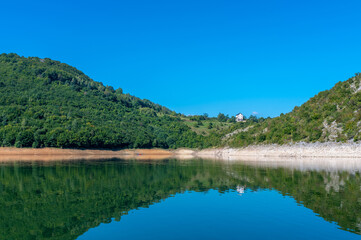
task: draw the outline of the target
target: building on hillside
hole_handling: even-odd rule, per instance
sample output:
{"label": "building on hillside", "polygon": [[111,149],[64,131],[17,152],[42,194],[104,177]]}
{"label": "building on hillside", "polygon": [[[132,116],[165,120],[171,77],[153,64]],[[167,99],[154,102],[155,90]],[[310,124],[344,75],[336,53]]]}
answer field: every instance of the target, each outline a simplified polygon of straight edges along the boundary
{"label": "building on hillside", "polygon": [[244,115],[242,113],[238,113],[236,116],[236,122],[245,122],[246,121]]}

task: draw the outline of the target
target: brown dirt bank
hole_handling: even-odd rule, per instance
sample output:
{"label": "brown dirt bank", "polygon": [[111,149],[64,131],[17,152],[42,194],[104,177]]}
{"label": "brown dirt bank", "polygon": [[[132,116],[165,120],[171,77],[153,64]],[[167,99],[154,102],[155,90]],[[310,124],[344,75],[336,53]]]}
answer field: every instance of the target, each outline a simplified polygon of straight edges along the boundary
{"label": "brown dirt bank", "polygon": [[83,159],[87,160],[98,159],[108,159],[113,158],[134,159],[145,160],[158,159],[162,159],[167,158],[173,155],[171,151],[160,149],[145,149],[123,150],[91,150],[87,149],[83,150],[77,149],[68,149],[46,148],[37,149],[29,148],[20,148],[4,147],[0,147],[0,161],[49,161],[72,160],[76,160]]}

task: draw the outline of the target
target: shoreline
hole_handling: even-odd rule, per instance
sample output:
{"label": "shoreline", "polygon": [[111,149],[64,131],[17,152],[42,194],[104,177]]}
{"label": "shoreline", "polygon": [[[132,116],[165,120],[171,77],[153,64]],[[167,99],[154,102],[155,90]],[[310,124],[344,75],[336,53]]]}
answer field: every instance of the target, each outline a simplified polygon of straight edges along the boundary
{"label": "shoreline", "polygon": [[116,156],[121,155],[165,155],[173,154],[169,151],[164,149],[135,149],[113,150],[109,150],[103,149],[105,150],[91,149],[72,149],[50,148],[26,148],[4,147],[0,147],[0,155],[112,155]]}
{"label": "shoreline", "polygon": [[300,143],[281,145],[253,145],[241,148],[216,148],[199,150],[191,149],[177,149],[173,150],[161,149],[135,149],[113,150],[74,149],[44,148],[37,149],[31,148],[0,147],[0,161],[13,160],[25,161],[26,160],[44,160],[79,159],[119,158],[136,159],[163,159],[173,157],[181,159],[198,158],[209,158],[225,160],[238,160],[253,159],[259,161],[272,161],[271,158],[361,158],[361,144],[357,143],[329,143]]}
{"label": "shoreline", "polygon": [[344,143],[327,142],[325,143],[307,143],[301,142],[301,143],[278,145],[274,144],[266,145],[253,145],[241,148],[231,148],[209,149],[201,150],[197,152],[197,156],[212,156],[218,158],[231,160],[235,160],[246,157],[261,158],[335,158],[361,158],[361,144],[352,142]]}
{"label": "shoreline", "polygon": [[4,147],[0,147],[0,161],[50,161],[73,160],[86,160],[109,159],[115,158],[134,159],[160,159],[164,159],[173,156],[172,152],[167,150],[159,149],[135,149],[113,150],[105,150],[83,149],[71,149],[49,148],[26,148]]}

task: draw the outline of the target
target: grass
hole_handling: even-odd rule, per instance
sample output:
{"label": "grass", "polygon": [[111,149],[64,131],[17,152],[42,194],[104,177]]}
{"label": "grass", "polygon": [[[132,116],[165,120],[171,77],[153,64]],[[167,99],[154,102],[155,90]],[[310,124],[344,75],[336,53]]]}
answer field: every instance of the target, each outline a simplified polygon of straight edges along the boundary
{"label": "grass", "polygon": [[[185,124],[191,128],[191,130],[200,135],[206,136],[210,134],[213,131],[220,131],[225,129],[233,125],[235,123],[225,122],[221,122],[219,121],[215,118],[210,118],[205,120],[197,121],[193,121],[188,118],[182,118],[183,121],[184,119]],[[211,123],[212,124],[212,128],[209,128],[209,124]]]}

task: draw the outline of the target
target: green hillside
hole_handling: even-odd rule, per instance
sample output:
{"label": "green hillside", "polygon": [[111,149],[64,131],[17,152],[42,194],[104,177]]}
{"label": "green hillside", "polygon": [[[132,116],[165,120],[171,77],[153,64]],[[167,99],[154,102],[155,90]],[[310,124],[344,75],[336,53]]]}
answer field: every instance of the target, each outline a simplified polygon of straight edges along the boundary
{"label": "green hillside", "polygon": [[[316,142],[339,141],[344,142],[350,140],[356,141],[361,140],[361,75],[355,73],[355,76],[346,81],[337,83],[332,89],[321,92],[299,107],[295,107],[293,111],[275,118],[265,120],[255,124],[246,123],[237,127],[244,130],[246,126],[252,126],[245,131],[235,134],[229,138],[225,144],[232,146],[243,146],[253,144],[260,144],[275,143],[280,144],[303,141],[308,142]],[[235,125],[232,130],[235,130]]]}
{"label": "green hillside", "polygon": [[361,83],[361,76],[358,74],[346,81],[337,83],[332,89],[318,94],[300,107],[295,107],[293,111],[275,118],[259,119],[251,116],[246,123],[235,123],[235,118],[219,114],[217,118],[210,118],[207,114],[188,117],[170,110],[158,104],[123,93],[122,89],[115,90],[111,87],[94,81],[77,69],[66,64],[51,60],[32,57],[27,58],[12,54],[0,54],[0,146],[32,147],[95,148],[117,149],[124,148],[204,148],[216,146],[227,146],[238,147],[253,144],[264,144],[275,143],[280,144],[303,141],[308,142],[345,141],[352,140],[357,141],[361,139]]}
{"label": "green hillside", "polygon": [[48,59],[42,59],[34,57],[25,58],[14,54],[0,54],[0,146],[35,147],[90,148],[166,148],[189,147],[193,148],[210,146],[202,134],[198,134],[181,119],[184,117],[160,105],[123,93],[122,89],[115,90],[111,87],[94,81],[77,69],[66,64]]}

